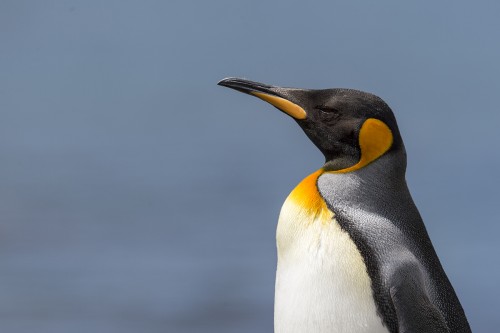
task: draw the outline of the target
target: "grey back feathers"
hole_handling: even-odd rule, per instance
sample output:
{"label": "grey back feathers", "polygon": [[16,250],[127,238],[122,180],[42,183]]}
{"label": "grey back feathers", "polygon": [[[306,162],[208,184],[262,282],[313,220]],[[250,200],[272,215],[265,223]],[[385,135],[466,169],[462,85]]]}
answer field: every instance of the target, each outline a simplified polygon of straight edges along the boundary
{"label": "grey back feathers", "polygon": [[[388,153],[366,167],[354,172],[342,174],[325,173],[318,180],[318,188],[342,229],[348,233],[363,256],[372,284],[372,288],[379,313],[391,332],[471,332],[462,308],[433,248],[422,220],[408,190],[404,176],[404,160]],[[397,159],[402,165],[394,165]]]}

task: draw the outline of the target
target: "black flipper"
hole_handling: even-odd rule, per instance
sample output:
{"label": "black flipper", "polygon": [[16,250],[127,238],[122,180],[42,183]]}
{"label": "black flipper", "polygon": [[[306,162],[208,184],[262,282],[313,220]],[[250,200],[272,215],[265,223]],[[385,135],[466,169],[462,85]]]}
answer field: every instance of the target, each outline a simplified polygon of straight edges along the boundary
{"label": "black flipper", "polygon": [[422,279],[422,275],[418,267],[407,267],[391,282],[390,293],[391,299],[394,305],[398,322],[398,333],[449,333],[450,331],[443,315],[436,305],[432,304],[427,294]]}

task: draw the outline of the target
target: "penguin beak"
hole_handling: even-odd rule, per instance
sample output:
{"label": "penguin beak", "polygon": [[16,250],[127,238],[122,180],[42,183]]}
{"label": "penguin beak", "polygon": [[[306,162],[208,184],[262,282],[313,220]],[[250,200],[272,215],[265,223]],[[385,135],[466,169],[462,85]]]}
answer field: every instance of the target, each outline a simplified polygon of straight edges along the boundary
{"label": "penguin beak", "polygon": [[277,87],[265,84],[242,79],[236,78],[226,78],[218,82],[218,85],[227,87],[248,94],[255,96],[269,103],[297,120],[301,120],[307,118],[307,113],[302,107],[286,98],[286,92],[290,89]]}

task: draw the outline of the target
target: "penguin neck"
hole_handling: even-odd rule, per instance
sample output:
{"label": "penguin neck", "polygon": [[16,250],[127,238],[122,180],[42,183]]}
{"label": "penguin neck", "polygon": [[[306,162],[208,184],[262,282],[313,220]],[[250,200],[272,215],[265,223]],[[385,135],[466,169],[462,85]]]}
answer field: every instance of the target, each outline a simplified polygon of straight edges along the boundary
{"label": "penguin neck", "polygon": [[318,181],[321,189],[321,195],[331,198],[335,198],[336,202],[340,201],[353,202],[354,197],[360,206],[371,206],[375,207],[380,204],[380,201],[386,202],[399,201],[401,196],[411,198],[406,182],[405,176],[406,164],[406,156],[400,152],[392,151],[384,155],[361,169],[352,172],[340,173],[333,171],[325,171]]}
{"label": "penguin neck", "polygon": [[[358,169],[356,166],[360,160],[354,162],[343,157],[339,157],[331,159],[326,158],[325,163],[322,168],[325,172],[332,173],[344,173],[362,178],[365,177],[383,179],[385,183],[389,183],[393,180],[404,180],[406,171],[406,153],[403,145],[401,143],[397,148],[395,147],[367,165]],[[347,169],[354,169],[351,171],[345,170]]]}

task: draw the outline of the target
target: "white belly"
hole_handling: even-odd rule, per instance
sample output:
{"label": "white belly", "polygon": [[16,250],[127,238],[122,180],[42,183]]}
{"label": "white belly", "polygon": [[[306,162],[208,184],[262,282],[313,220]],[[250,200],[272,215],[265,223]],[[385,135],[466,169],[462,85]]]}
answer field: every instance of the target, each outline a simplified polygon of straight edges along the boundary
{"label": "white belly", "polygon": [[281,211],[277,231],[278,263],[276,280],[274,325],[276,333],[299,333],[365,332],[370,333],[389,332],[376,312],[376,307],[372,294],[371,283],[361,255],[347,233],[341,230],[330,211],[312,213],[297,205],[296,200],[288,198]]}

